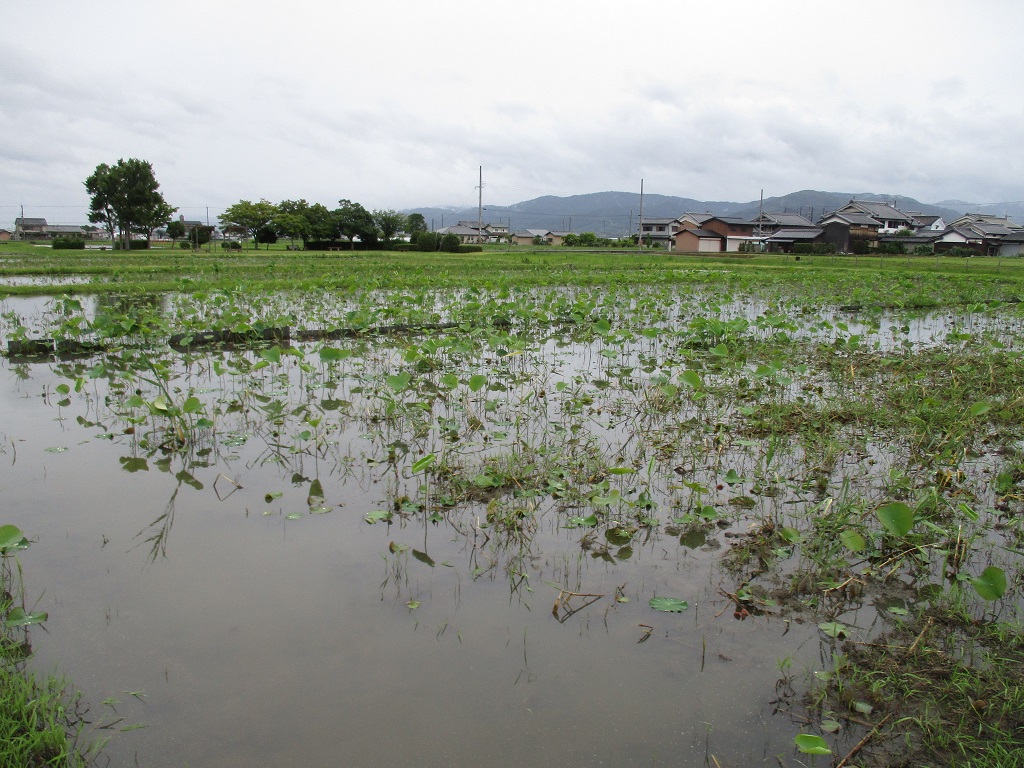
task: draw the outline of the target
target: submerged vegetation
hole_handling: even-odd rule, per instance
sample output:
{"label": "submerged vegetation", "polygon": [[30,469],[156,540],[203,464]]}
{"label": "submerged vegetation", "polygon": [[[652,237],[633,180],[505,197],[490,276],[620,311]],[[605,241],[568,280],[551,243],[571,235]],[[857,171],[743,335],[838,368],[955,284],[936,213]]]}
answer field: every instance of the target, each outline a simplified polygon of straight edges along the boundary
{"label": "submerged vegetation", "polygon": [[0,528],[0,764],[7,766],[85,766],[86,758],[76,746],[76,735],[82,722],[76,711],[76,697],[69,695],[66,683],[52,675],[38,675],[25,669],[25,661],[31,654],[30,629],[46,621],[46,612],[27,609],[21,577],[21,567],[15,557],[16,552],[28,548],[29,542],[16,526],[3,524]]}
{"label": "submerged vegetation", "polygon": [[[701,630],[718,621],[778,622],[821,644],[819,664],[802,675],[784,658],[774,706],[797,754],[830,755],[842,765],[1008,765],[1021,761],[1021,601],[1024,495],[1023,270],[1011,263],[752,259],[740,263],[665,256],[498,253],[452,257],[401,254],[301,255],[261,252],[244,256],[155,261],[138,255],[40,258],[36,273],[8,258],[7,273],[61,276],[93,270],[100,280],[42,303],[8,302],[0,322],[7,350],[29,340],[53,340],[42,357],[11,355],[8,365],[27,379],[41,363],[57,377],[46,395],[49,405],[72,414],[86,436],[121,447],[120,471],[164,471],[175,481],[169,503],[138,538],[154,561],[167,555],[179,490],[213,488],[218,496],[245,493],[239,471],[258,478],[268,511],[296,521],[340,512],[347,483],[375,488],[377,503],[354,511],[374,531],[386,573],[380,590],[414,613],[433,597],[409,578],[410,567],[461,569],[452,561],[465,554],[469,583],[504,583],[513,603],[543,605],[563,624],[593,614],[629,616],[640,628],[639,644],[656,636],[651,610],[679,614],[703,598],[716,615],[700,614]],[[700,562],[705,589],[665,595],[657,558]],[[599,592],[586,583],[585,561],[603,564],[615,588]]]}

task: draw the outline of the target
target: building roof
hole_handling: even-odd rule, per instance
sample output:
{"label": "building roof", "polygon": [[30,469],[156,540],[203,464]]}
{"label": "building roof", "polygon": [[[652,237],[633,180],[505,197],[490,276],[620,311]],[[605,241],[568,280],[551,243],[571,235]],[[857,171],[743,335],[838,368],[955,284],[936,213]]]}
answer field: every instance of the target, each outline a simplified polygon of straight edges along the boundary
{"label": "building roof", "polygon": [[852,200],[847,207],[854,206],[858,209],[877,219],[892,221],[912,221],[911,216],[901,211],[888,203],[863,201]]}
{"label": "building roof", "polygon": [[687,230],[681,230],[675,234],[677,237],[687,233],[695,235],[699,238],[713,238],[719,240],[723,239],[721,234],[709,230],[698,228],[699,229]]}
{"label": "building roof", "polygon": [[813,223],[800,214],[782,213],[763,212],[761,218],[778,225],[781,227],[798,228],[804,227],[811,228],[816,227]]}
{"label": "building roof", "polygon": [[1001,224],[997,224],[977,222],[966,225],[971,229],[986,237],[1003,237],[1015,231]]}
{"label": "building roof", "polygon": [[833,212],[822,217],[819,221],[819,225],[832,220],[840,220],[850,225],[876,227],[880,226],[880,222],[873,217],[865,213],[849,212]]}
{"label": "building roof", "polygon": [[785,227],[781,228],[766,239],[773,241],[812,240],[824,232],[820,227]]}
{"label": "building roof", "polygon": [[443,234],[451,234],[473,236],[477,236],[481,235],[481,230],[479,230],[475,227],[471,227],[452,225],[439,230],[438,233]]}
{"label": "building roof", "polygon": [[986,224],[1001,225],[1013,230],[1022,228],[1014,222],[1009,220],[1008,216],[997,216],[988,214],[972,213],[968,213],[952,222],[953,225],[979,223]]}
{"label": "building roof", "polygon": [[28,227],[46,227],[47,223],[45,218],[17,218],[15,221],[15,226]]}

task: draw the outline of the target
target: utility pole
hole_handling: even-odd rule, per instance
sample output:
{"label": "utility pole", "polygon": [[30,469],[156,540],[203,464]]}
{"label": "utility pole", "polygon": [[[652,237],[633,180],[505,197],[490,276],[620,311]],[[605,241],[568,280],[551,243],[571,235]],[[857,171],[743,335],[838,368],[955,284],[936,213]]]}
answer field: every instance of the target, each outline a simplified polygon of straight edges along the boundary
{"label": "utility pole", "polygon": [[479,168],[479,184],[478,188],[479,192],[478,205],[478,243],[482,242],[482,192],[483,188],[482,173],[482,165]]}
{"label": "utility pole", "polygon": [[763,189],[762,187],[760,195],[757,238],[758,242],[758,248],[759,252],[763,252],[764,248],[763,241],[763,222],[762,218],[763,214]]}
{"label": "utility pole", "polygon": [[644,180],[641,178],[640,195],[639,220],[638,229],[638,251],[642,250],[643,244],[643,231],[642,227],[643,217],[643,206],[644,184]]}

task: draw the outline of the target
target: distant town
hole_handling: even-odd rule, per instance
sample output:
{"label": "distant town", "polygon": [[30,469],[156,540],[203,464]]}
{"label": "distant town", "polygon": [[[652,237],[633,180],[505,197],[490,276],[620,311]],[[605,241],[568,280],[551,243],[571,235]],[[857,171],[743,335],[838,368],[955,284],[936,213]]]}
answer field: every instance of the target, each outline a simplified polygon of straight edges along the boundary
{"label": "distant town", "polygon": [[[593,232],[536,228],[513,230],[507,225],[464,220],[433,230],[440,235],[454,235],[463,244],[505,243],[514,246],[589,247],[631,244],[669,251],[691,253],[752,252],[819,253],[891,253],[973,255],[1016,257],[1024,250],[1024,227],[1006,216],[969,212],[947,222],[942,216],[903,211],[890,203],[854,200],[813,220],[800,213],[759,212],[755,218],[685,212],[676,217],[638,218],[629,238],[598,238]],[[0,241],[48,242],[56,238],[76,238],[88,241],[109,241],[109,232],[93,225],[50,225],[45,218],[17,217],[13,231],[0,228]],[[210,240],[235,240],[239,233],[179,217],[178,222],[187,232],[203,230]],[[155,240],[171,240],[167,226],[153,230]],[[395,241],[408,240],[408,234],[398,231]]]}

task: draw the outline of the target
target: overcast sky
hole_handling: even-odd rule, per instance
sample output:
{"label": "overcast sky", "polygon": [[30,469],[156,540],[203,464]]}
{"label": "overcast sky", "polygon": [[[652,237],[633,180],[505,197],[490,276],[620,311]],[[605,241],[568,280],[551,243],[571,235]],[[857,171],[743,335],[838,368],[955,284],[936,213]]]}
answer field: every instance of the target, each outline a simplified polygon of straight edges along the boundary
{"label": "overcast sky", "polygon": [[747,201],[807,189],[908,195],[926,203],[955,198],[980,204],[1024,200],[1024,37],[1024,1],[864,0],[854,3],[783,0],[632,0],[521,0],[505,3],[460,0],[122,1],[37,0],[5,3],[0,33],[0,226],[10,226],[20,211],[58,223],[84,223],[88,199],[82,183],[98,164],[135,156],[152,162],[166,199],[193,219],[241,200],[304,198],[333,207],[344,197],[373,208],[477,204],[478,167],[484,167],[484,204],[509,204],[546,194],[567,195],[613,190],[644,191],[707,200]]}

